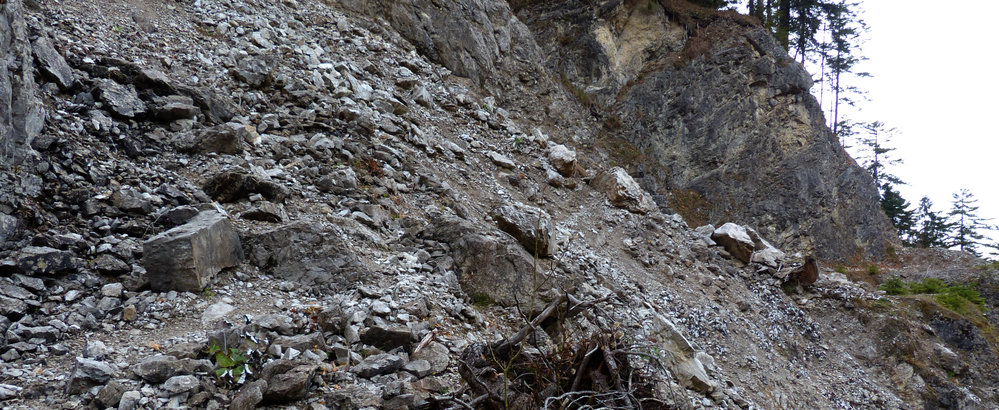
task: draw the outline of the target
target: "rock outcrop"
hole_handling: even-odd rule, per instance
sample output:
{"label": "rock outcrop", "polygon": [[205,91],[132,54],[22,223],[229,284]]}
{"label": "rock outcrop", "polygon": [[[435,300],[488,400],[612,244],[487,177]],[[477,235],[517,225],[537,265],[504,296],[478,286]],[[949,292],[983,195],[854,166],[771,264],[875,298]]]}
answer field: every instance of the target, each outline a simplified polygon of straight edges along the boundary
{"label": "rock outcrop", "polygon": [[743,16],[730,13],[705,13],[692,22],[669,3],[606,1],[589,4],[567,1],[533,4],[518,11],[518,15],[530,26],[546,56],[548,69],[563,76],[623,123],[619,132],[643,153],[644,162],[629,165],[645,176],[639,180],[662,208],[688,212],[687,199],[695,192],[705,208],[684,216],[698,220],[691,223],[734,221],[753,226],[784,248],[811,253],[826,259],[853,260],[884,257],[888,247],[899,247],[891,227],[878,206],[877,193],[869,176],[848,156],[827,126],[819,105],[809,93],[812,84],[809,74],[777,45],[770,33]]}

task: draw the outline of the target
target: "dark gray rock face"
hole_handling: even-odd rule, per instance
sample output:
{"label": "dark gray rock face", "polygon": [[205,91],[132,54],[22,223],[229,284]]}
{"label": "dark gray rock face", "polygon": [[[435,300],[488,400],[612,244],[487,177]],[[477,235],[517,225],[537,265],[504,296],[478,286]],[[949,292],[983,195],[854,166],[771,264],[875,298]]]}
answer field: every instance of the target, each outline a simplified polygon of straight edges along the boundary
{"label": "dark gray rock face", "polygon": [[[882,258],[895,241],[892,228],[879,208],[877,192],[869,175],[850,158],[827,127],[820,106],[808,92],[812,85],[810,75],[780,48],[767,30],[721,13],[695,22],[670,10],[616,1],[584,2],[538,2],[516,12],[531,28],[552,72],[564,73],[576,88],[583,89],[623,121],[621,134],[646,156],[642,164],[633,164],[629,172],[645,175],[639,181],[662,208],[683,208],[673,200],[696,193],[706,202],[704,213],[690,223],[717,223],[729,221],[757,228],[763,236],[773,239],[781,249],[812,253],[822,259]],[[703,53],[695,55],[685,48],[696,34],[694,27],[729,32],[700,41],[709,45]]]}
{"label": "dark gray rock face", "polygon": [[151,287],[155,290],[176,290],[197,292],[204,288],[218,271],[223,268],[233,266],[242,261],[243,254],[238,235],[226,217],[213,210],[200,213],[187,223],[151,238],[143,244],[143,257],[142,262],[147,271]]}
{"label": "dark gray rock face", "polygon": [[[541,60],[541,54],[528,28],[515,17],[505,1],[489,1],[463,0],[440,2],[429,0],[408,0],[404,1],[386,0],[350,0],[342,2],[346,7],[385,19],[422,54],[446,67],[457,75],[469,78],[490,88],[497,83],[543,78],[545,74],[533,63]],[[501,68],[517,75],[509,76],[496,75]]]}
{"label": "dark gray rock face", "polygon": [[24,6],[22,0],[12,0],[6,2],[0,10],[0,56],[8,57],[0,60],[0,159],[3,166],[19,164],[30,150],[31,143],[41,132],[45,119],[45,111],[38,94],[38,88],[35,82],[32,54],[24,16]]}
{"label": "dark gray rock face", "polygon": [[[815,253],[820,258],[841,260],[861,256],[881,258],[892,243],[893,231],[880,209],[876,190],[870,176],[849,157],[826,126],[820,107],[808,91],[812,81],[801,66],[792,62],[763,29],[754,29],[680,68],[668,67],[646,78],[629,92],[621,108],[622,116],[636,119],[629,138],[657,164],[646,169],[645,186],[663,198],[673,190],[694,190],[711,204],[708,221],[734,220],[758,228],[764,236],[775,239],[783,248]],[[733,67],[727,74],[720,67]]]}

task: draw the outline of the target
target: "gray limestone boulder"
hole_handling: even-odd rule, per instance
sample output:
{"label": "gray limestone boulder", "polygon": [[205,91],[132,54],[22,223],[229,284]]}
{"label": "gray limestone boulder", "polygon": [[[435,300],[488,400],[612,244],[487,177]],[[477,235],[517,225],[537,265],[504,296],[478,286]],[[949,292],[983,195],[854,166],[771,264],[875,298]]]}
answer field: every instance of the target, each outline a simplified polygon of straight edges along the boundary
{"label": "gray limestone boulder", "polygon": [[268,403],[285,403],[305,398],[311,386],[311,381],[318,367],[316,364],[307,362],[279,359],[266,364],[261,372],[261,379],[267,381],[266,388],[263,393],[263,400]]}
{"label": "gray limestone boulder", "polygon": [[755,248],[755,244],[745,227],[729,222],[714,230],[710,238],[722,246],[732,255],[737,259],[745,263],[749,263]]}
{"label": "gray limestone boulder", "polygon": [[570,177],[574,174],[576,165],[576,152],[563,145],[559,144],[551,147],[548,152],[548,160],[558,173],[565,177]]}
{"label": "gray limestone boulder", "polygon": [[395,372],[402,368],[405,365],[406,361],[398,356],[386,353],[369,356],[356,366],[351,367],[351,371],[363,378],[370,378],[379,375],[387,374]]}
{"label": "gray limestone boulder", "polygon": [[652,211],[657,208],[655,203],[652,199],[625,170],[619,167],[615,167],[598,175],[591,183],[594,188],[605,193],[612,204],[620,208],[623,208],[635,213],[644,214]]}
{"label": "gray limestone boulder", "polygon": [[256,233],[245,238],[245,247],[248,261],[268,273],[280,278],[306,285],[334,283],[348,283],[364,276],[369,270],[362,262],[358,256],[349,251],[345,239],[346,234],[341,230],[316,224],[297,222]]}
{"label": "gray limestone boulder", "polygon": [[155,236],[144,242],[142,263],[147,272],[151,287],[156,291],[174,290],[200,292],[221,269],[239,264],[243,259],[243,253],[238,235],[228,218],[215,211],[205,211],[200,213],[187,223]]}
{"label": "gray limestone boulder", "polygon": [[114,368],[110,365],[101,361],[78,357],[75,365],[66,385],[66,390],[67,394],[78,394],[91,387],[106,383],[114,373]]}
{"label": "gray limestone boulder", "polygon": [[502,206],[494,210],[491,215],[500,229],[514,237],[529,252],[533,255],[544,258],[552,255],[555,247],[555,232],[551,218],[546,212],[538,208],[516,203]]}
{"label": "gray limestone boulder", "polygon": [[464,292],[476,299],[492,301],[504,306],[515,306],[519,301],[523,304],[530,299],[528,292],[531,287],[531,278],[535,268],[534,259],[524,248],[509,236],[497,231],[482,231],[461,218],[448,216],[434,220],[427,229],[420,234],[424,237],[449,244],[451,248],[459,283]]}
{"label": "gray limestone boulder", "polygon": [[97,82],[97,96],[100,101],[107,105],[108,109],[114,114],[120,117],[129,118],[134,118],[146,113],[147,108],[145,103],[140,99],[134,85],[123,85],[111,80],[104,79]]}

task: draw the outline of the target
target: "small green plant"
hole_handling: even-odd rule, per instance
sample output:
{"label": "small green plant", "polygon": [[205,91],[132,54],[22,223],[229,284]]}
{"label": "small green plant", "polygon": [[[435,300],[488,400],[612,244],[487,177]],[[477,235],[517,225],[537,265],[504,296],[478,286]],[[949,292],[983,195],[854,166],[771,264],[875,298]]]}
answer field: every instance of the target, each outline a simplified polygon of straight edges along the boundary
{"label": "small green plant", "polygon": [[909,290],[905,283],[898,277],[891,277],[883,282],[878,288],[884,291],[890,295],[904,295],[909,293]]}
{"label": "small green plant", "polygon": [[123,32],[123,28],[119,25],[117,25],[117,24],[113,26],[112,29],[114,32],[119,34]]}
{"label": "small green plant", "polygon": [[867,273],[871,275],[876,275],[880,273],[880,268],[876,265],[871,265],[867,267]]}
{"label": "small green plant", "polygon": [[214,361],[216,366],[215,374],[220,380],[227,379],[235,383],[240,383],[242,377],[248,372],[247,357],[234,347],[225,348],[218,345],[217,341],[213,340],[207,351]]}
{"label": "small green plant", "polygon": [[846,274],[846,270],[845,266],[839,265],[834,268],[834,270],[835,272],[843,274]]}

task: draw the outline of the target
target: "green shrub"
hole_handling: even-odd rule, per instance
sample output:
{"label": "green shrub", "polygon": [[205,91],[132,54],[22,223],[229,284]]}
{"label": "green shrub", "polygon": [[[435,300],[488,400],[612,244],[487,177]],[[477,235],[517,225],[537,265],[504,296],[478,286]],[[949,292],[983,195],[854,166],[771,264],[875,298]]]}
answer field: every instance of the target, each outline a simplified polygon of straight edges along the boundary
{"label": "green shrub", "polygon": [[890,295],[904,295],[909,293],[909,290],[905,283],[901,279],[897,277],[893,277],[884,281],[878,288],[884,291]]}
{"label": "green shrub", "polygon": [[869,265],[867,269],[867,273],[871,275],[877,275],[880,271],[879,267],[876,265]]}
{"label": "green shrub", "polygon": [[909,286],[913,293],[920,294],[938,294],[944,291],[947,287],[945,283],[941,280],[936,278],[926,278],[918,282],[913,283]]}
{"label": "green shrub", "polygon": [[839,265],[835,267],[834,271],[838,273],[845,274],[846,274],[846,268],[844,267],[845,266]]}

